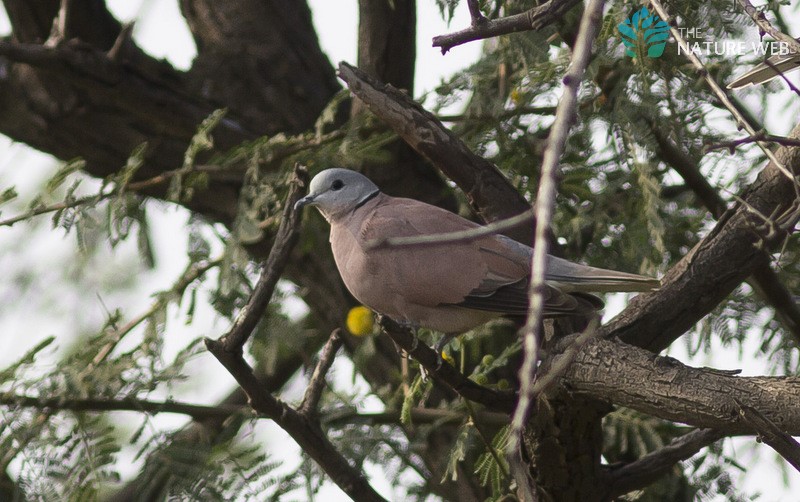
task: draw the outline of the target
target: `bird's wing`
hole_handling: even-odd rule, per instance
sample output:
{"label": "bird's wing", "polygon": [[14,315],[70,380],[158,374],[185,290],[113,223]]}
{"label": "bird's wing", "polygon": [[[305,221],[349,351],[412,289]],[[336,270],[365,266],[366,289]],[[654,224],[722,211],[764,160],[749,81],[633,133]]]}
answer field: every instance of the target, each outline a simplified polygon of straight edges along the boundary
{"label": "bird's wing", "polygon": [[[392,270],[388,277],[393,286],[394,294],[401,295],[404,301],[426,306],[453,305],[474,309],[523,316],[528,312],[528,291],[531,248],[501,235],[492,235],[473,240],[412,247],[387,248],[382,250],[386,270]],[[361,239],[366,242],[388,238],[440,234],[474,229],[481,226],[446,210],[412,199],[386,197],[385,201],[376,208],[362,229]],[[602,301],[590,295],[569,295],[550,285],[545,285],[545,315],[562,315],[602,308]]]}

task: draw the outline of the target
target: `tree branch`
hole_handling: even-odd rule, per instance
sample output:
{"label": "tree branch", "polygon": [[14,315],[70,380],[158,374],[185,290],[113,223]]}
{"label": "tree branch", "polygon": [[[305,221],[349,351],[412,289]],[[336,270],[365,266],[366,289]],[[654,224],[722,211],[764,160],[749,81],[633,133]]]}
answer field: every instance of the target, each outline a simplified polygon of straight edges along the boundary
{"label": "tree branch", "polygon": [[475,15],[470,27],[460,31],[449,34],[433,37],[432,47],[440,47],[443,55],[454,47],[469,42],[522,31],[538,30],[559,20],[574,6],[581,2],[577,0],[549,0],[547,3],[540,5],[522,13],[498,19],[488,20],[481,15],[482,21],[476,22]]}
{"label": "tree branch", "polygon": [[302,401],[298,409],[301,414],[309,417],[316,414],[318,405],[325,385],[325,377],[333,363],[337,352],[343,343],[341,335],[341,329],[332,331],[331,335],[320,353],[319,360],[316,366]]}
{"label": "tree branch", "polygon": [[[664,134],[652,121],[647,120],[658,147],[659,156],[663,159],[680,175],[702,203],[716,219],[721,219],[727,208],[727,203],[703,175],[697,162]],[[778,277],[776,272],[770,266],[770,256],[766,253],[762,253],[762,257],[755,266],[753,274],[746,280],[762,298],[774,308],[778,317],[797,343],[800,344],[800,308],[793,299],[792,295]]]}
{"label": "tree branch", "polygon": [[800,444],[789,434],[779,427],[755,408],[742,404],[739,411],[740,415],[745,422],[749,425],[757,432],[759,440],[763,440],[786,460],[791,465],[798,471],[800,471]]}
{"label": "tree branch", "polygon": [[481,404],[492,410],[510,412],[515,398],[514,393],[498,391],[481,386],[466,377],[450,364],[444,363],[437,352],[423,343],[408,329],[402,327],[391,319],[385,316],[380,316],[379,322],[383,330],[399,347],[420,364],[435,381],[448,387],[464,398]]}
{"label": "tree branch", "polygon": [[633,346],[608,340],[594,339],[584,346],[566,372],[562,382],[565,388],[574,393],[623,406],[664,419],[701,428],[713,428],[726,435],[759,433],[738,414],[744,405],[757,410],[789,434],[800,435],[800,377],[740,377],[724,371],[689,367],[670,357],[662,357]]}
{"label": "tree branch", "polygon": [[670,472],[676,463],[688,459],[704,448],[714,443],[726,435],[715,429],[697,429],[671,441],[671,443],[634,461],[618,467],[612,467],[609,473],[607,499],[611,500],[637,489],[648,486],[662,476]]}
{"label": "tree branch", "polygon": [[[403,138],[411,147],[440,169],[464,191],[473,209],[486,223],[513,216],[528,209],[529,205],[522,195],[510,184],[495,165],[470,151],[465,144],[443,125],[436,117],[406,95],[392,86],[383,84],[376,79],[343,61],[339,66],[339,75],[348,85],[352,93],[367,105],[371,111]],[[527,244],[532,243],[532,234],[526,225],[515,232],[506,234]]]}
{"label": "tree branch", "polygon": [[229,332],[218,340],[214,341],[207,340],[206,344],[219,345],[222,351],[241,354],[244,345],[260,320],[270,301],[276,285],[285,266],[289,259],[292,250],[299,236],[300,214],[294,207],[295,202],[300,199],[308,184],[308,174],[306,168],[296,164],[290,190],[285,203],[283,215],[274,243],[255,288],[246,306],[241,309]]}
{"label": "tree branch", "polygon": [[[714,229],[662,277],[662,285],[658,291],[639,295],[632,299],[624,311],[601,328],[601,337],[618,336],[625,342],[657,352],[664,349],[706,314],[753,272],[763,258],[762,246],[765,233],[762,228],[765,222],[757,215],[791,215],[797,200],[793,183],[787,183],[784,173],[771,161],[759,175],[755,182],[744,191],[739,203],[722,215]],[[775,154],[782,164],[800,173],[800,147],[782,147]],[[788,136],[800,139],[800,124]]]}
{"label": "tree branch", "polygon": [[245,406],[222,404],[211,406],[200,405],[169,401],[155,401],[143,399],[129,398],[114,399],[110,398],[68,398],[63,396],[53,397],[36,397],[6,393],[0,395],[0,405],[12,407],[27,407],[52,411],[66,410],[80,412],[131,411],[151,414],[168,413],[183,414],[198,420],[213,418],[226,418],[235,414],[252,414],[252,410]]}

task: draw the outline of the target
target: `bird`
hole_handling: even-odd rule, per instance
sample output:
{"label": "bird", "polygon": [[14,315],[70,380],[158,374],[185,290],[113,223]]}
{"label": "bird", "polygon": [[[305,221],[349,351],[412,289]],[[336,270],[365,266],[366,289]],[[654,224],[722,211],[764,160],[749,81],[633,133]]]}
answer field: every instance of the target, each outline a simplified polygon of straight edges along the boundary
{"label": "bird", "polygon": [[[449,211],[417,200],[390,196],[382,192],[370,179],[358,172],[341,168],[331,168],[319,172],[310,182],[309,193],[295,203],[295,210],[314,205],[330,225],[330,242],[334,258],[343,282],[355,299],[376,312],[412,329],[425,328],[444,333],[447,339],[470,330],[500,316],[525,317],[527,313],[532,248],[497,233],[468,240],[410,247],[381,246],[376,244],[389,238],[432,235],[480,228],[480,225]],[[589,314],[603,308],[603,302],[589,292],[624,292],[649,291],[659,286],[659,281],[650,277],[586,266],[548,255],[545,274],[544,315],[548,317]]]}
{"label": "bird", "polygon": [[729,89],[739,89],[768,82],[787,72],[800,68],[800,54],[794,53],[778,55],[770,57],[765,62],[758,65],[749,71],[739,76],[726,86]]}

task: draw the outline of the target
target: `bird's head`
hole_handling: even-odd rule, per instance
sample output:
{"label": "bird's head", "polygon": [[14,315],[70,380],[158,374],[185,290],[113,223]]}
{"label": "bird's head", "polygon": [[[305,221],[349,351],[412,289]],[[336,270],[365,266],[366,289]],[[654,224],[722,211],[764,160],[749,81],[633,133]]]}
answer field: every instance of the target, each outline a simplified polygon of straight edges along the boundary
{"label": "bird's head", "polygon": [[373,182],[363,175],[351,170],[339,168],[334,168],[320,171],[311,181],[308,195],[296,202],[295,206],[296,210],[308,205],[316,206],[325,218],[330,221],[350,212],[359,207],[380,193],[379,189]]}

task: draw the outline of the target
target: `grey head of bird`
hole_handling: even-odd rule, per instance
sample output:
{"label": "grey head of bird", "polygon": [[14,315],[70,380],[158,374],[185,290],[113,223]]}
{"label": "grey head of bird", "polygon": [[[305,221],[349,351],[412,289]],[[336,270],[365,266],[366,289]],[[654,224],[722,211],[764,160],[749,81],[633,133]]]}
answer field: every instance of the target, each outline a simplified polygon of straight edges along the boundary
{"label": "grey head of bird", "polygon": [[319,172],[311,181],[308,195],[298,201],[295,205],[296,210],[308,205],[316,206],[321,213],[329,222],[341,218],[379,194],[381,190],[369,179],[360,173],[346,169],[338,168],[331,168]]}

